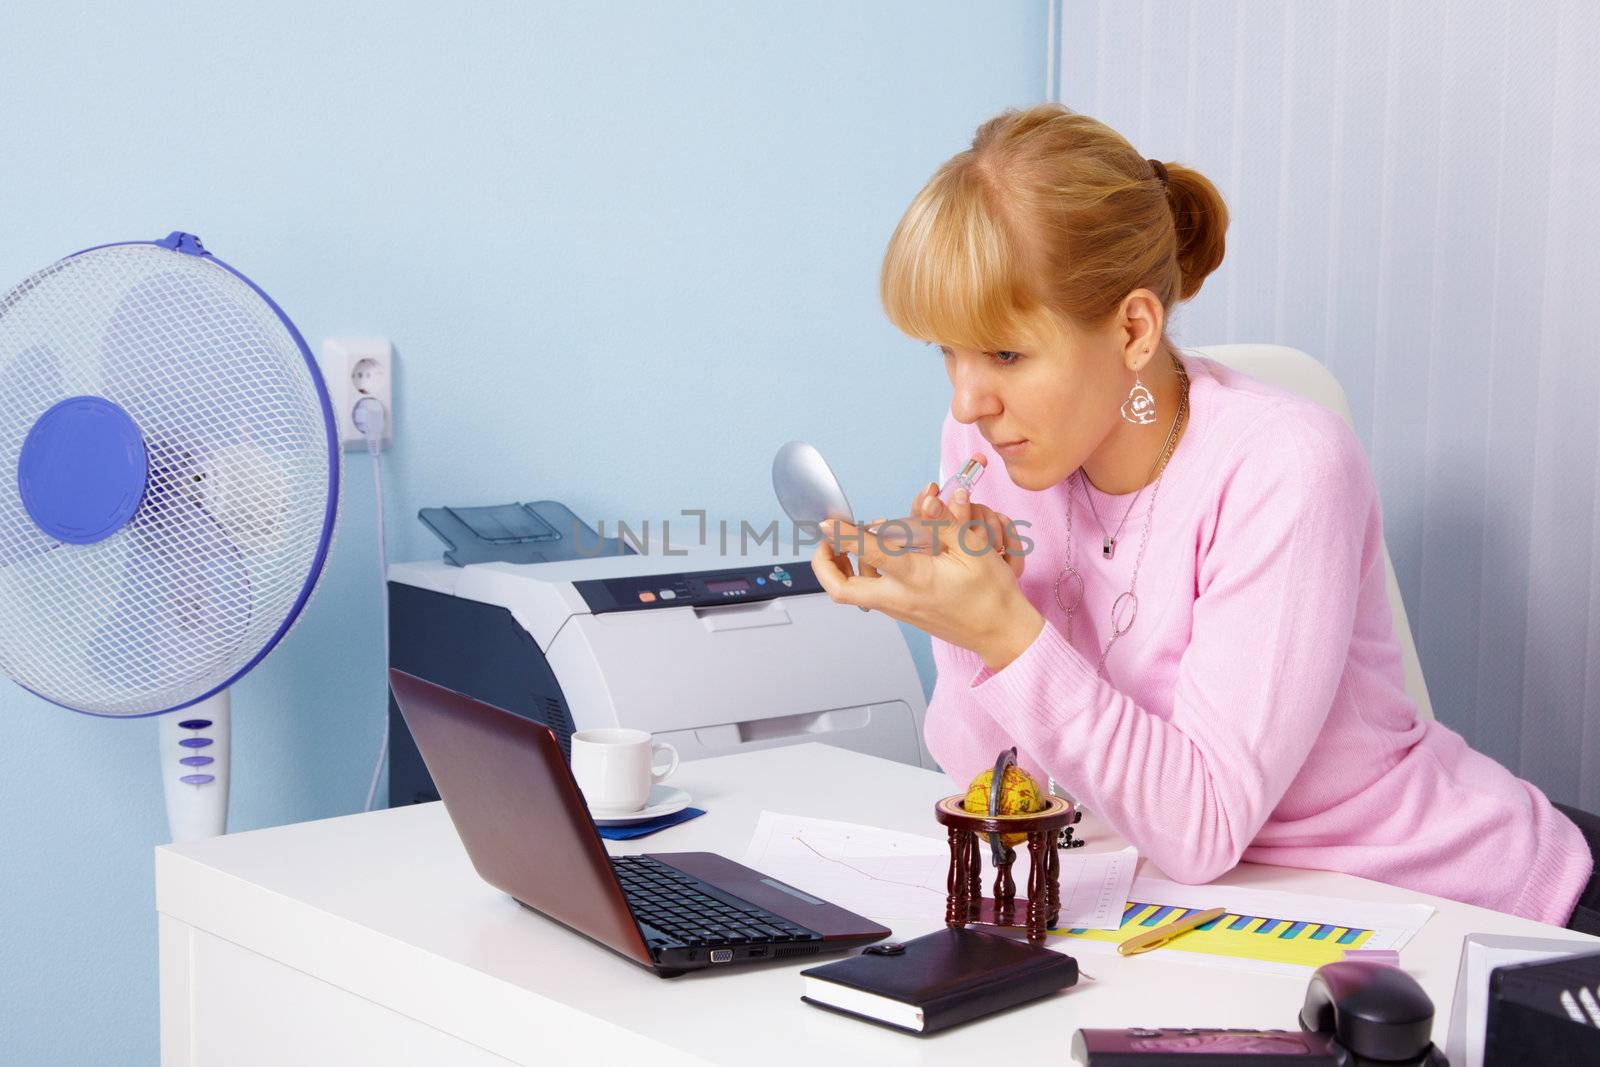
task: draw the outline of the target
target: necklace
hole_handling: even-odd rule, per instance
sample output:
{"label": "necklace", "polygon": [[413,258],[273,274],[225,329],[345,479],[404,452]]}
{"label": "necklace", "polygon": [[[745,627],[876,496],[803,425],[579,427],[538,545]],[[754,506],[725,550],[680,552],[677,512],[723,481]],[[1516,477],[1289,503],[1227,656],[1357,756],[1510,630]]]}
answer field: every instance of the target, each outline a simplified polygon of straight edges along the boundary
{"label": "necklace", "polygon": [[[1114,601],[1111,614],[1112,633],[1096,664],[1096,674],[1110,682],[1105,670],[1107,657],[1118,639],[1130,629],[1136,620],[1138,610],[1137,579],[1149,540],[1155,505],[1166,468],[1175,448],[1178,434],[1188,420],[1190,381],[1181,361],[1174,355],[1173,360],[1181,385],[1179,401],[1173,424],[1161,453],[1152,469],[1153,481],[1149,481],[1152,491],[1128,590]],[[1065,616],[1065,636],[1070,645],[1074,612],[1081,604],[1084,593],[1083,578],[1073,565],[1074,545],[1070,496],[1066,508],[1066,561],[1055,579],[1053,596]],[[1115,536],[1106,536],[1102,523],[1103,559],[1111,560],[1115,547]],[[1072,798],[1048,774],[1046,786],[1048,794]],[[1083,843],[1071,841],[1071,828],[1059,833],[1057,845],[1060,849]],[[1089,493],[1081,467],[1074,475],[1082,483],[1081,487],[1093,510],[1093,500]],[[1070,604],[1062,599],[1062,583],[1069,581]],[[1134,506],[1131,502],[1123,522]]]}
{"label": "necklace", "polygon": [[1076,474],[1078,482],[1103,537],[1102,558],[1109,561],[1114,558],[1117,542],[1124,525],[1146,487],[1155,481],[1171,454],[1186,411],[1188,381],[1180,361],[1173,359],[1183,387],[1178,408],[1162,451],[1155,460],[1147,477],[1129,503],[1115,530],[1108,534],[1102,521],[1081,469]]}
{"label": "necklace", "polygon": [[[1162,451],[1152,469],[1151,495],[1128,590],[1117,597],[1111,610],[1111,636],[1100,655],[1096,670],[1098,676],[1105,677],[1105,664],[1111,650],[1119,638],[1130,630],[1138,615],[1137,579],[1151,533],[1154,509],[1166,468],[1175,449],[1178,433],[1187,420],[1190,382],[1180,360],[1173,357],[1181,387],[1177,412]],[[1082,602],[1084,591],[1083,579],[1073,564],[1072,508],[1069,500],[1067,508],[1067,560],[1057,575],[1054,586],[1054,598],[1066,617],[1066,638],[1070,643],[1073,615]],[[1114,548],[1114,540],[1107,536],[1104,558],[1109,559]],[[1063,600],[1062,589],[1064,581],[1068,584],[1070,598]],[[1073,474],[1081,482],[1087,482],[1081,468]],[[1085,483],[1081,487],[1086,497],[1089,491]]]}

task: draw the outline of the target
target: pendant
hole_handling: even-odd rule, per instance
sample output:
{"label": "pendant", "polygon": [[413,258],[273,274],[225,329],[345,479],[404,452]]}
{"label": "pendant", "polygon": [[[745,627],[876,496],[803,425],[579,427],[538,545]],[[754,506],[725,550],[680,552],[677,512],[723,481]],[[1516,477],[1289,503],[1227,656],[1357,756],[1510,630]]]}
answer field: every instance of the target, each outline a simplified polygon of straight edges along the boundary
{"label": "pendant", "polygon": [[1131,589],[1118,596],[1113,605],[1111,616],[1112,642],[1130,630],[1136,620],[1139,604],[1137,596]]}
{"label": "pendant", "polygon": [[1102,552],[1104,559],[1111,560],[1114,556],[1116,545],[1115,539],[1111,537],[1105,537],[1103,541]]}

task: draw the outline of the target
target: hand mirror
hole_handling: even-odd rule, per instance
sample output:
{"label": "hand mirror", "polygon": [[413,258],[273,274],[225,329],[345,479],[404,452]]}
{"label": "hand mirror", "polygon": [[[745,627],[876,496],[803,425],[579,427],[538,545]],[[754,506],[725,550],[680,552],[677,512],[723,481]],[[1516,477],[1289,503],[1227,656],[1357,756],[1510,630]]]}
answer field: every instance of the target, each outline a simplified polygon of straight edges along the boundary
{"label": "hand mirror", "polygon": [[804,441],[792,441],[783,445],[775,455],[772,468],[772,482],[779,503],[788,516],[797,523],[818,524],[830,519],[854,523],[851,507],[834,473],[816,448]]}

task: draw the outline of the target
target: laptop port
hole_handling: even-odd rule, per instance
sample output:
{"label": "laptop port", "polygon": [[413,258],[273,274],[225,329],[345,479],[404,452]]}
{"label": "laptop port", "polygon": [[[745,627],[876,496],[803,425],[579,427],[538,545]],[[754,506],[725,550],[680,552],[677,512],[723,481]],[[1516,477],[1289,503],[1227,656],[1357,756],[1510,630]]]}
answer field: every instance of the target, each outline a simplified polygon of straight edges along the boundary
{"label": "laptop port", "polygon": [[710,961],[713,963],[722,963],[731,961],[734,954],[732,949],[723,948],[710,950]]}
{"label": "laptop port", "polygon": [[750,958],[764,958],[767,954],[767,950],[764,948],[752,948],[749,953]]}

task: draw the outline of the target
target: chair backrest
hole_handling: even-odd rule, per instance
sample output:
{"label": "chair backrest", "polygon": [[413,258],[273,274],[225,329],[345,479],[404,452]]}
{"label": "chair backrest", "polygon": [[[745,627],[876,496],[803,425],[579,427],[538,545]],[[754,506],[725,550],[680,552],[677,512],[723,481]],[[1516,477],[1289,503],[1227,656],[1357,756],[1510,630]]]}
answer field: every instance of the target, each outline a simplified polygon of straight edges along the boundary
{"label": "chair backrest", "polygon": [[[1194,350],[1228,367],[1277,387],[1306,397],[1336,412],[1353,424],[1350,408],[1343,389],[1330,371],[1310,355],[1291,347],[1266,344],[1235,344],[1201,347]],[[1420,716],[1434,718],[1414,641],[1390,556],[1385,544],[1384,557],[1387,591],[1394,629],[1400,644],[1405,677],[1405,690],[1417,706]]]}

